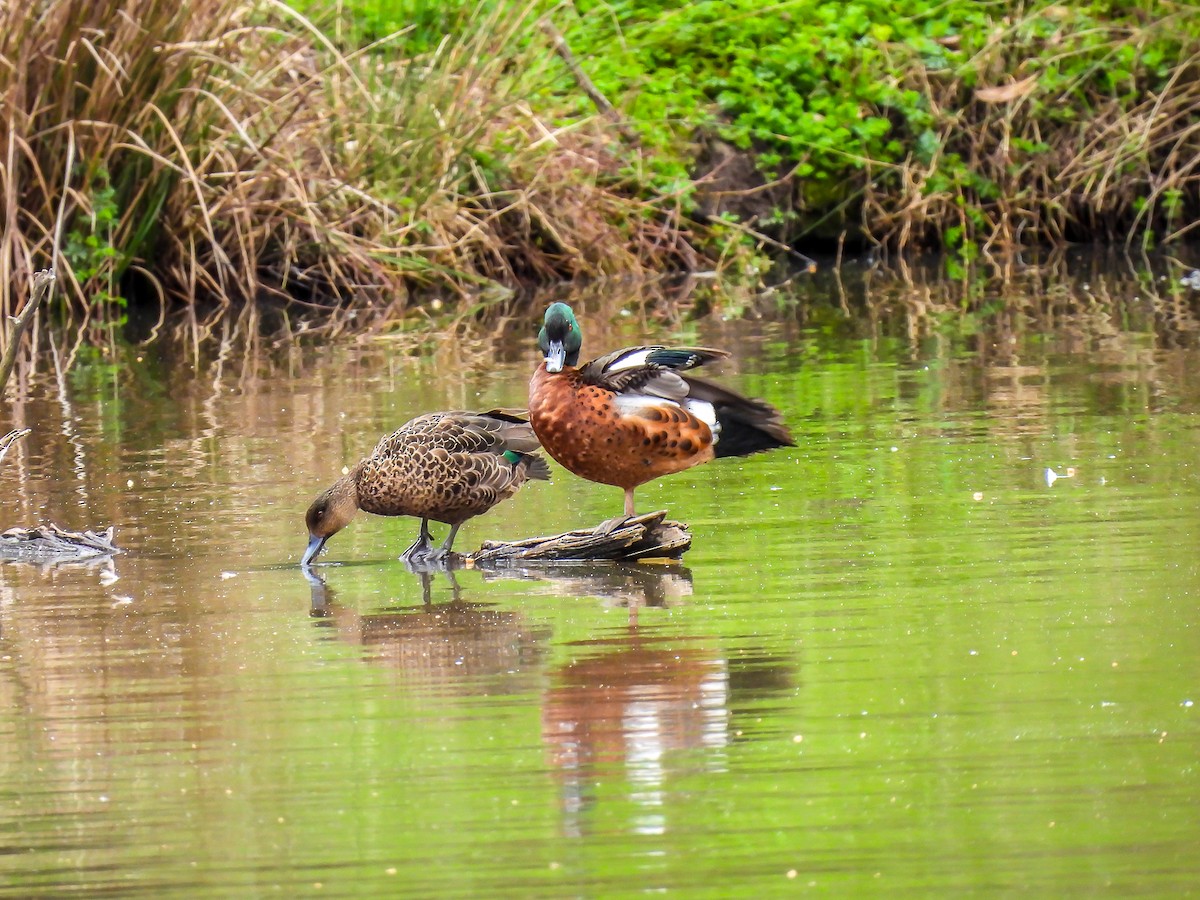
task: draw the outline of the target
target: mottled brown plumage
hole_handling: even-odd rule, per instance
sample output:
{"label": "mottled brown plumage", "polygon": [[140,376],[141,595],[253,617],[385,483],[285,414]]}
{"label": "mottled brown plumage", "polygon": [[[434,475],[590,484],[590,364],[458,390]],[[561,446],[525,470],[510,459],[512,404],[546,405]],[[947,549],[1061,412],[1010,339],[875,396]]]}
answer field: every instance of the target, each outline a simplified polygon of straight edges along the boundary
{"label": "mottled brown plumage", "polygon": [[[544,459],[535,453],[539,445],[530,425],[521,416],[496,409],[487,413],[441,412],[416,417],[379,442],[371,454],[315,499],[305,517],[311,538],[301,563],[308,566],[331,536],[347,525],[359,509],[382,516],[412,516],[422,519],[418,540],[405,551],[404,559],[443,559],[450,551],[460,524],[512,496],[529,479],[548,480],[550,471]],[[427,527],[430,519],[452,525],[449,535],[441,547],[432,551]]]}
{"label": "mottled brown plumage", "polygon": [[547,359],[536,370],[530,382],[530,422],[544,449],[568,470],[589,480],[621,487],[625,492],[625,516],[635,515],[633,493],[637,485],[724,456],[737,456],[794,444],[778,410],[761,400],[749,398],[681,371],[727,356],[723,351],[701,348],[634,347],[617,351],[576,367],[582,343],[580,329],[569,307],[557,302],[548,309],[538,343]]}

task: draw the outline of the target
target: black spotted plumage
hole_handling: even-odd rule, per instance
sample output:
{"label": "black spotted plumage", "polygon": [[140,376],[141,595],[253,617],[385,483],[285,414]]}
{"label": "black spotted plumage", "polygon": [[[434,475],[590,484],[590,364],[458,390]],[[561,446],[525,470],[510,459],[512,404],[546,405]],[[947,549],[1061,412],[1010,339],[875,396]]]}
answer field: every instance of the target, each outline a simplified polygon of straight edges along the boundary
{"label": "black spotted plumage", "polygon": [[[418,540],[405,553],[406,558],[426,557],[443,558],[449,553],[460,524],[514,495],[529,479],[548,480],[550,471],[545,460],[535,452],[540,447],[530,425],[521,415],[495,409],[486,413],[438,412],[416,417],[379,442],[373,451],[313,502],[305,518],[311,538],[301,564],[309,564],[332,535],[345,526],[359,509],[382,516],[413,516],[422,520]],[[428,531],[429,519],[451,525],[450,534],[440,548],[432,551]]]}

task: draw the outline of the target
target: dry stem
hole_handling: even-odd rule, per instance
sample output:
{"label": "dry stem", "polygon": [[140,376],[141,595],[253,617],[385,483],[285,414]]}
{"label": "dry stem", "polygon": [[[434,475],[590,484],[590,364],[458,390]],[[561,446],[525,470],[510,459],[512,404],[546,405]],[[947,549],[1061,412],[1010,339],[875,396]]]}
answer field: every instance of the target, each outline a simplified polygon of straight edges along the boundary
{"label": "dry stem", "polygon": [[[25,333],[32,323],[34,317],[42,301],[51,291],[56,279],[53,269],[46,269],[35,273],[30,298],[19,316],[13,320],[14,325],[0,362],[0,393],[5,389],[15,363],[17,352]],[[3,449],[7,451],[7,444]]]}

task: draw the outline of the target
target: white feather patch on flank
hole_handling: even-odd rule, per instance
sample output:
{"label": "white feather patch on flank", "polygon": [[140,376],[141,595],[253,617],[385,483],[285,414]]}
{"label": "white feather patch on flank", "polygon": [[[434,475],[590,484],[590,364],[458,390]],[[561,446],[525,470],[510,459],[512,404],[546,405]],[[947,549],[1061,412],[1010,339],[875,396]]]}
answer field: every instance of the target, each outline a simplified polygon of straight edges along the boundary
{"label": "white feather patch on flank", "polygon": [[613,402],[621,413],[637,414],[651,408],[657,408],[679,406],[679,404],[659,396],[634,393],[620,393],[614,396]]}
{"label": "white feather patch on flank", "polygon": [[709,402],[692,398],[684,400],[684,407],[690,412],[708,425],[713,435],[714,444],[719,439],[720,427],[713,404]]}
{"label": "white feather patch on flank", "polygon": [[648,356],[654,349],[643,349],[631,352],[615,360],[606,367],[605,371],[618,371],[647,365]]}

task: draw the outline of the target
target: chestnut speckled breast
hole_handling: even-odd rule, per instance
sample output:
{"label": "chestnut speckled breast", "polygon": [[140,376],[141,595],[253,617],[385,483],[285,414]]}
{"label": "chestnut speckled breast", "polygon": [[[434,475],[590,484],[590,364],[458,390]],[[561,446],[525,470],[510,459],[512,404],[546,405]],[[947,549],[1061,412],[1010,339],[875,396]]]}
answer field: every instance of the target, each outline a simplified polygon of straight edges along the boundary
{"label": "chestnut speckled breast", "polygon": [[713,459],[713,432],[704,421],[681,407],[662,408],[651,406],[620,412],[614,393],[596,386],[582,384],[578,369],[556,377],[547,372],[543,362],[532,379],[530,398],[530,420],[538,439],[548,454],[571,472],[592,481],[628,489]]}

